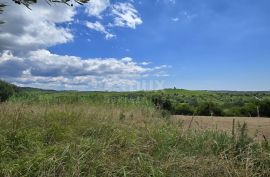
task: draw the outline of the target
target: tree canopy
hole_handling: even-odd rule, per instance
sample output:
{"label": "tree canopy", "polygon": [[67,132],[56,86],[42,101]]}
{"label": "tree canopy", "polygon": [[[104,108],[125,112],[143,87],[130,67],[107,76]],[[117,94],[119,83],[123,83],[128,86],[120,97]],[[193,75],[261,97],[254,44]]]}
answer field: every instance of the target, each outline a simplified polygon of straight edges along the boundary
{"label": "tree canopy", "polygon": [[12,96],[17,90],[16,86],[15,86],[4,81],[0,80],[0,102],[3,102],[8,100],[8,98]]}

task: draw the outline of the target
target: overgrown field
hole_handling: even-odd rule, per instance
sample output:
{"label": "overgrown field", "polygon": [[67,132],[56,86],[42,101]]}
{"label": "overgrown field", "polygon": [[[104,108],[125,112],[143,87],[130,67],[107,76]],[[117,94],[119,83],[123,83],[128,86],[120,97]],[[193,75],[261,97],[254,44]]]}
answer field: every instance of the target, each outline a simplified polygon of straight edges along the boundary
{"label": "overgrown field", "polygon": [[245,124],[241,125],[237,130],[234,136],[224,133],[212,131],[199,131],[183,129],[182,125],[171,121],[167,114],[157,111],[155,107],[143,101],[139,104],[121,104],[106,102],[94,103],[81,101],[74,103],[63,96],[61,102],[50,99],[41,102],[17,100],[0,104],[0,176],[8,176],[12,177],[21,176],[29,177],[34,176],[160,176],[263,176],[270,176],[270,148],[267,142],[255,142],[247,136],[247,128]]}
{"label": "overgrown field", "polygon": [[[201,110],[207,110],[203,113],[212,114],[216,105],[225,104],[227,99],[235,100],[240,97],[245,106],[256,96],[264,100],[268,100],[268,93],[250,93],[246,95],[219,93],[197,92],[181,90],[167,90],[154,92],[129,92],[125,93],[97,92],[67,92],[45,91],[28,88],[18,88],[12,85],[0,85],[0,94],[2,103],[0,103],[0,176],[6,177],[67,176],[181,176],[214,176],[251,176],[266,177],[270,176],[270,146],[266,140],[256,141],[248,134],[248,124],[242,123],[235,127],[235,132],[222,132],[215,130],[209,130],[186,128],[181,121],[174,121],[169,114],[174,112],[175,106],[188,104],[196,110],[193,114]],[[270,110],[265,103],[266,113]],[[209,106],[200,106],[200,104]]]}

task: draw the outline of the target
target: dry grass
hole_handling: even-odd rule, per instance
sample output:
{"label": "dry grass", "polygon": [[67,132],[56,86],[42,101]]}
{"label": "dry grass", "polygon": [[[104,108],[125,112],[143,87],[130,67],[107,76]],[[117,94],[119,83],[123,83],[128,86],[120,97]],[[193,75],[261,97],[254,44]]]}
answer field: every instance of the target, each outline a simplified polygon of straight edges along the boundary
{"label": "dry grass", "polygon": [[32,105],[13,103],[0,104],[0,176],[14,177],[19,176],[102,176],[194,176],[202,177],[207,176],[264,176],[270,176],[270,147],[265,144],[254,142],[246,136],[244,130],[238,140],[225,133],[212,131],[199,132],[191,130],[185,131],[180,123],[176,123],[164,118],[161,114],[151,107],[140,106],[128,107],[109,105],[104,106],[90,104]]}
{"label": "dry grass", "polygon": [[243,124],[244,122],[247,123],[248,129],[248,134],[249,136],[259,140],[264,140],[263,136],[263,134],[270,143],[270,118],[261,118],[239,117],[215,117],[195,116],[192,121],[192,116],[173,116],[173,121],[175,121],[183,124],[183,128],[188,129],[188,128],[191,122],[191,127],[192,129],[203,130],[216,130],[226,132],[231,134],[232,130],[233,119],[235,119],[235,127],[237,127],[238,123]]}

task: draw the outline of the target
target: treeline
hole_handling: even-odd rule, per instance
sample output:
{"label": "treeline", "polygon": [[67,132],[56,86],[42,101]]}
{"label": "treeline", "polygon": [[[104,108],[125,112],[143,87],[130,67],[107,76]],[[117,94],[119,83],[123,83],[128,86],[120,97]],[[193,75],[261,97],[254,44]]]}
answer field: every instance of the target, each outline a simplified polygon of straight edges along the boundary
{"label": "treeline", "polygon": [[131,105],[139,105],[154,106],[158,109],[163,110],[171,114],[180,115],[218,116],[255,117],[259,116],[262,117],[270,117],[270,92],[221,92],[199,91],[193,91],[174,89],[168,89],[157,91],[124,92],[79,92],[65,91],[59,92],[51,90],[44,90],[29,88],[22,88],[8,83],[4,81],[0,81],[0,101],[2,102],[7,101],[11,96],[13,101],[21,101],[34,104],[36,103],[53,104],[57,104],[66,103],[70,104],[85,103],[89,102],[97,104],[114,104],[130,106]]}
{"label": "treeline", "polygon": [[152,96],[151,100],[158,109],[162,109],[176,115],[187,115],[210,116],[233,116],[240,117],[238,116],[247,117],[270,117],[270,99],[266,98],[260,100],[254,99],[249,99],[252,95],[246,96],[242,96],[242,99],[235,98],[227,93],[226,96],[231,97],[231,101],[219,99],[219,100],[215,99],[211,99],[212,95],[205,95],[206,99],[200,99],[201,95],[188,97],[184,96],[186,100],[178,101],[177,95],[173,97],[169,95],[158,95]]}
{"label": "treeline", "polygon": [[16,93],[18,93],[20,91],[19,87],[16,86],[8,83],[4,81],[0,80],[0,102],[4,102],[8,100],[8,99]]}

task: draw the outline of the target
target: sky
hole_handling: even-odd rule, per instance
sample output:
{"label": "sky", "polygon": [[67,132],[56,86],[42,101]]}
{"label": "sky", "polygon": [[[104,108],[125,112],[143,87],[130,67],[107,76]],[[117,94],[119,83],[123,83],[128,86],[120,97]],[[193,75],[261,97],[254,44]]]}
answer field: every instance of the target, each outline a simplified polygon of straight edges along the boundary
{"label": "sky", "polygon": [[270,90],[270,0],[264,0],[159,0],[92,0],[84,6],[76,5],[72,7],[59,4],[50,6],[43,1],[31,6],[31,10],[7,0],[0,1],[8,4],[0,19],[6,22],[0,26],[0,79],[22,86],[61,90],[109,90],[120,91],[143,90],[153,90],[172,87],[194,90],[239,90],[248,91]]}

